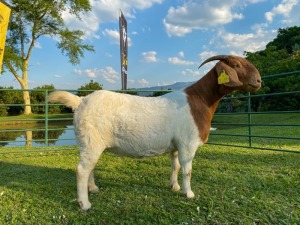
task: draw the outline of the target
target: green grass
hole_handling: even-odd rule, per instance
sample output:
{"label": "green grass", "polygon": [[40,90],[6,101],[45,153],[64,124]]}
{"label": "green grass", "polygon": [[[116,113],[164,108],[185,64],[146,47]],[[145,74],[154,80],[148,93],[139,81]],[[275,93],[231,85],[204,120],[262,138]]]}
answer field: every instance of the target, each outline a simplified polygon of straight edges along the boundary
{"label": "green grass", "polygon": [[[101,192],[96,194],[90,194],[92,209],[87,212],[82,212],[76,201],[76,181],[75,168],[79,158],[77,151],[39,152],[15,154],[0,154],[0,224],[298,224],[300,220],[300,158],[298,154],[243,149],[217,146],[205,145],[197,152],[193,164],[192,187],[195,193],[195,199],[187,199],[180,193],[175,193],[169,190],[168,183],[170,168],[170,164],[168,155],[151,158],[136,160],[117,156],[107,153],[103,153],[95,170],[96,183],[100,186]],[[40,150],[38,148],[21,150]],[[49,150],[58,150],[53,147]]]}

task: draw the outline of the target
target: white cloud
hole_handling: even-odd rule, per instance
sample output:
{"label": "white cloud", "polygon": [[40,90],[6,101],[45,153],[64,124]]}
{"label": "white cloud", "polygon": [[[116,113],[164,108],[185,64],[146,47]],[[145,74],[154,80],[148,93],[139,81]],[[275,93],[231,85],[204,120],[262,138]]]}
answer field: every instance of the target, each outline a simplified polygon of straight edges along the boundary
{"label": "white cloud", "polygon": [[112,67],[105,67],[104,69],[100,69],[100,71],[99,72],[101,77],[103,78],[109,83],[113,84],[120,80],[120,78],[119,73],[115,71]]}
{"label": "white cloud", "polygon": [[191,76],[189,75],[196,76],[200,76],[200,72],[197,70],[186,69],[182,71],[181,74],[187,76]]}
{"label": "white cloud", "polygon": [[249,0],[247,1],[253,4],[255,3],[267,1],[268,0]]}
{"label": "white cloud", "polygon": [[241,34],[233,33],[228,32],[224,30],[220,30],[215,38],[212,43],[212,44],[216,44],[219,49],[227,54],[242,55],[244,51],[255,52],[261,50],[265,48],[266,44],[275,38],[277,34],[277,31],[273,30],[271,30],[267,31],[262,29],[258,29],[252,33]]}
{"label": "white cloud", "polygon": [[299,2],[295,5],[294,6],[289,13],[285,15],[285,19],[282,22],[288,26],[293,26],[298,25],[299,27],[300,16],[299,11],[300,13],[300,1],[297,1]]}
{"label": "white cloud", "polygon": [[[207,59],[213,56],[217,55],[217,52],[213,51],[206,51],[199,53],[199,56],[200,60],[199,65]],[[210,68],[213,63],[214,65],[214,62],[210,62],[206,64],[203,66]],[[200,76],[200,73],[199,74]]]}
{"label": "white cloud", "polygon": [[40,42],[35,41],[34,46],[36,48],[41,49],[42,47],[40,43]]}
{"label": "white cloud", "polygon": [[[289,18],[290,16],[290,14],[293,8],[298,4],[298,9],[299,7],[299,0],[282,0],[282,2],[271,10],[271,11],[265,13],[265,17],[268,22],[272,22],[274,17],[277,15],[282,15],[286,18]],[[298,17],[298,22],[299,20],[299,11],[297,11]]]}
{"label": "white cloud", "polygon": [[76,29],[81,30],[85,32],[85,38],[94,38],[99,39],[99,37],[96,33],[100,27],[100,18],[97,16],[95,11],[94,10],[86,14],[81,15],[81,20],[78,19],[73,15],[68,12],[64,12],[62,16],[64,21],[67,25],[68,27],[72,29]]}
{"label": "white cloud", "polygon": [[[120,44],[120,36],[119,31],[116,30],[106,29],[102,32],[103,34],[103,35],[108,37],[109,39],[111,44],[118,45]],[[127,37],[128,42],[128,46],[132,46],[132,42],[130,38],[131,37]]]}
{"label": "white cloud", "polygon": [[86,76],[90,78],[96,78],[97,76],[98,69],[94,68],[95,69],[88,69],[82,70],[78,69],[74,69],[74,73],[80,75],[82,75]]}
{"label": "white cloud", "polygon": [[106,67],[101,69],[95,68],[82,70],[78,69],[75,69],[74,72],[76,74],[86,76],[90,78],[102,78],[107,82],[113,84],[117,82],[120,78],[119,74],[113,68],[109,66]]}
{"label": "white cloud", "polygon": [[243,19],[243,14],[233,12],[232,8],[234,7],[237,2],[236,0],[225,0],[221,1],[217,0],[212,0],[210,1],[186,1],[183,5],[176,8],[172,7],[169,8],[167,16],[163,20],[164,25],[169,36],[183,36],[191,32],[196,29],[206,29],[226,24],[231,22],[235,19]]}
{"label": "white cloud", "polygon": [[150,62],[156,62],[158,61],[157,56],[156,58],[157,52],[155,51],[150,51],[146,52],[143,52],[142,54],[143,60],[141,61]]}
{"label": "white cloud", "polygon": [[149,85],[149,81],[148,81],[143,78],[143,79],[137,81],[138,83],[144,87]]}
{"label": "white cloud", "polygon": [[168,62],[172,64],[179,65],[193,65],[197,63],[190,61],[188,61],[184,60],[177,57],[170,57],[169,59],[168,57]]}
{"label": "white cloud", "polygon": [[199,57],[201,61],[206,60],[206,59],[211,57],[218,54],[216,53],[218,52],[212,51],[203,51],[205,52],[201,52],[199,55]]}
{"label": "white cloud", "polygon": [[181,50],[178,54],[179,57],[184,58],[184,52],[182,51]]}
{"label": "white cloud", "polygon": [[124,14],[127,19],[131,19],[135,18],[134,13],[135,15],[136,10],[144,10],[151,7],[155,4],[159,4],[163,2],[163,0],[126,0],[128,1],[120,0],[115,0],[111,1],[105,0],[90,0],[91,7],[91,11],[85,14],[81,15],[81,21],[67,11],[63,13],[63,18],[66,23],[70,28],[75,29],[83,30],[85,33],[85,38],[100,38],[97,34],[101,23],[110,22],[118,22],[119,12],[121,8]]}
{"label": "white cloud", "polygon": [[119,31],[116,30],[106,29],[102,32],[104,36],[108,36],[111,44],[119,45],[120,43],[120,36]]}
{"label": "white cloud", "polygon": [[264,2],[268,0],[248,0],[246,1],[252,4],[253,4],[260,2]]}

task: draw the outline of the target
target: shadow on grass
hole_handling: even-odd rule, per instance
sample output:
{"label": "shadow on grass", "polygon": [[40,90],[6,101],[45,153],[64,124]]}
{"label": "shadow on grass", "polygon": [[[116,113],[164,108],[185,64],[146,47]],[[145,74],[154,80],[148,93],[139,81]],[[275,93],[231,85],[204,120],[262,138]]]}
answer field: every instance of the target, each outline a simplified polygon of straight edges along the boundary
{"label": "shadow on grass", "polygon": [[[51,222],[60,224],[192,224],[295,224],[300,215],[299,200],[300,160],[298,155],[265,151],[245,150],[211,146],[203,146],[197,153],[193,163],[192,188],[196,195],[194,200],[187,199],[180,193],[174,193],[168,187],[170,164],[168,156],[163,156],[137,160],[120,157],[110,154],[103,154],[95,170],[96,183],[101,189],[101,193],[89,195],[93,207],[88,213],[82,213],[76,201],[76,178],[75,169],[68,169],[79,158],[64,154],[50,158],[46,157],[40,158],[34,154],[29,159],[19,158],[14,159],[19,163],[1,162],[0,167],[0,193],[3,186],[8,193],[0,197],[5,199],[4,217],[14,210],[13,219],[7,219],[6,221],[17,224],[16,220],[20,224],[26,222],[50,224]],[[30,213],[27,219],[23,211],[25,207]],[[52,215],[59,215],[55,221]],[[60,168],[50,168],[54,165]],[[34,216],[39,219],[34,220]]]}
{"label": "shadow on grass", "polygon": [[[28,204],[32,203],[33,199],[39,201],[34,204],[44,204],[47,202],[66,209],[79,209],[76,199],[77,192],[76,187],[76,174],[75,170],[69,169],[45,167],[37,165],[32,165],[17,163],[0,162],[0,171],[1,176],[0,183],[0,194],[3,186],[10,191],[10,199],[17,198],[20,194],[23,202],[27,199],[23,197],[28,195]],[[151,173],[146,169],[147,165],[143,163],[143,160],[134,160],[120,157],[109,154],[103,157],[99,162],[95,169],[95,180],[101,191],[96,194],[89,194],[92,205],[98,201],[103,201],[107,204],[115,203],[118,198],[117,194],[119,193],[121,197],[127,193],[131,193],[127,196],[133,196],[138,194],[144,197],[148,195],[156,196],[157,192],[166,194],[171,192],[168,187],[169,171],[170,169],[168,164],[167,173],[163,173],[159,168],[153,169]],[[114,164],[113,160],[119,158],[122,163],[117,163],[113,166],[108,164]],[[153,182],[154,177],[160,182]],[[105,157],[111,158],[107,162]],[[37,156],[36,161],[40,160]],[[59,162],[56,166],[60,166]]]}
{"label": "shadow on grass", "polygon": [[[0,184],[0,188],[5,187],[16,193],[15,198],[19,194],[23,195],[28,196],[28,199],[40,199],[43,201],[39,202],[43,204],[46,202],[52,202],[61,204],[64,207],[70,207],[72,200],[76,198],[76,176],[75,171],[69,169],[53,168],[21,164],[17,164],[4,162],[0,162],[1,174]],[[13,192],[11,198],[14,198],[14,194]],[[36,204],[40,204],[37,201]]]}

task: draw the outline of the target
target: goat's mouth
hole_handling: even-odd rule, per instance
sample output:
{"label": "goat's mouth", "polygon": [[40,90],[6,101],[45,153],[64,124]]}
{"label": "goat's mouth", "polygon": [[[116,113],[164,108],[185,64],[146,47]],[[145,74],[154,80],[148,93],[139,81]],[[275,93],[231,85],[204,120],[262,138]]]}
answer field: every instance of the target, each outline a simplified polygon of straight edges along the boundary
{"label": "goat's mouth", "polygon": [[250,91],[255,91],[259,89],[260,89],[261,85],[260,83],[256,84],[248,84],[248,88],[252,90]]}

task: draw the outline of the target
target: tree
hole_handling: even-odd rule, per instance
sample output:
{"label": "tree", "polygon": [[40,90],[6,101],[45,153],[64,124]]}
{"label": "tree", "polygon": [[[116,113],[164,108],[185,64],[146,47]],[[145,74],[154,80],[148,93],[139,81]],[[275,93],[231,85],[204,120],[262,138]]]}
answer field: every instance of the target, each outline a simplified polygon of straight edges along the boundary
{"label": "tree", "polygon": [[276,47],[278,50],[283,49],[287,50],[288,53],[292,53],[293,51],[293,47],[300,44],[300,27],[294,26],[292,27],[286,28],[282,28],[278,30],[278,34],[276,38],[272,41],[267,44],[266,48],[270,47],[271,46],[276,46]]}
{"label": "tree", "polygon": [[61,15],[66,11],[80,18],[79,14],[89,11],[91,8],[88,0],[57,0],[53,1],[37,0],[27,1],[29,0],[12,0],[7,2],[11,5],[12,10],[8,30],[4,57],[3,62],[4,68],[7,68],[14,76],[23,90],[23,98],[25,106],[24,113],[25,115],[31,114],[30,95],[26,89],[28,89],[28,67],[31,55],[36,41],[43,36],[56,37],[59,41],[56,46],[61,50],[63,54],[69,57],[69,62],[73,64],[78,64],[85,50],[90,51],[94,51],[93,47],[82,43],[82,39],[84,32],[77,30],[72,31],[67,28]]}
{"label": "tree", "polygon": [[[300,41],[300,27],[290,27],[292,28],[280,29],[279,28],[277,37],[274,40],[267,44],[266,49],[253,53],[249,52],[245,52],[247,59],[253,63],[258,69],[264,80],[263,86],[256,94],[287,92],[298,91],[300,87],[300,75],[292,75],[279,78],[268,79],[263,77],[267,75],[277,74],[296,71],[300,70],[300,53],[299,49]],[[299,95],[296,94],[287,96],[286,95],[265,97],[261,99],[255,98],[253,101],[255,106],[255,110],[297,110],[300,99]]]}
{"label": "tree", "polygon": [[[84,84],[86,85],[80,87],[79,89],[78,87],[79,92],[76,94],[79,96],[86,96],[91,93],[96,90],[102,90],[102,84],[97,83],[99,82],[94,82],[92,79],[88,84]],[[92,90],[90,91],[88,91],[88,90]],[[86,92],[85,90],[86,90],[87,90]]]}
{"label": "tree", "polygon": [[[52,85],[45,85],[34,88],[34,91],[31,92],[31,100],[32,104],[35,104],[35,106],[32,106],[32,112],[36,114],[44,114],[45,112],[46,94],[45,90],[48,90],[48,94],[50,90],[55,90],[55,89],[54,85],[50,84]],[[48,113],[51,114],[56,113],[60,113],[65,107],[66,106],[50,105],[48,108]]]}
{"label": "tree", "polygon": [[[0,85],[0,104],[4,104],[1,106],[0,107],[0,116],[13,115],[18,115],[23,112],[23,108],[20,106],[22,103],[22,95],[20,91],[14,91],[12,86],[8,87],[1,87]],[[11,104],[17,104],[15,105],[9,105]]]}

